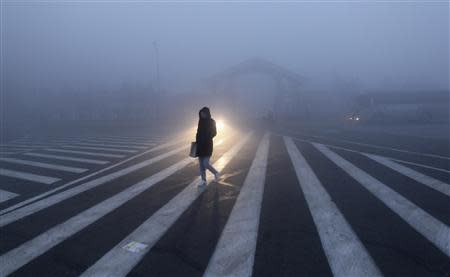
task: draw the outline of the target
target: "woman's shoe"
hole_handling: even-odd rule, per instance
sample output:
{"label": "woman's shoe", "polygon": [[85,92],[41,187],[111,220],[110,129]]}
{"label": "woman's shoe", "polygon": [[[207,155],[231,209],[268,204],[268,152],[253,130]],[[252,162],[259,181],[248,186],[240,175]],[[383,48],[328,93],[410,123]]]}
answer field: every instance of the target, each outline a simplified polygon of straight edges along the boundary
{"label": "woman's shoe", "polygon": [[205,187],[206,185],[206,181],[205,180],[201,180],[198,186],[201,187]]}

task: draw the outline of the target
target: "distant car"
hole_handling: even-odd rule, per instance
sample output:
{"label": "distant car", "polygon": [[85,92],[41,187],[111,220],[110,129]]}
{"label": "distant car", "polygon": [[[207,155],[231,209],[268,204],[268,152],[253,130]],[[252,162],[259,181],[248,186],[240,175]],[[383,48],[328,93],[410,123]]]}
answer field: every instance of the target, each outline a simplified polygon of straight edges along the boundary
{"label": "distant car", "polygon": [[348,117],[347,120],[347,121],[354,122],[359,122],[361,119],[360,115],[352,115]]}

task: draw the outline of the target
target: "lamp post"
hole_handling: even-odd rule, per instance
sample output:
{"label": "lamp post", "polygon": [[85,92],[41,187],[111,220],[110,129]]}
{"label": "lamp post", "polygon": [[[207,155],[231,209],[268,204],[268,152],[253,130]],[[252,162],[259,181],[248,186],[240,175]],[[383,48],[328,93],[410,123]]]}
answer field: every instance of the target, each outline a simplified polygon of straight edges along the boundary
{"label": "lamp post", "polygon": [[160,77],[159,58],[159,54],[158,43],[157,41],[153,41],[153,45],[155,52],[155,68],[156,78],[155,83],[156,81],[155,87],[155,91],[156,93],[152,96],[154,97],[153,102],[153,118],[157,118],[160,111],[159,105],[160,107],[160,103],[156,103],[161,100],[160,97],[160,91],[161,93],[160,84]]}
{"label": "lamp post", "polygon": [[153,41],[153,45],[155,50],[155,57],[156,63],[155,61],[156,71],[156,92],[159,93],[160,93],[160,76],[159,59],[159,50],[157,41]]}

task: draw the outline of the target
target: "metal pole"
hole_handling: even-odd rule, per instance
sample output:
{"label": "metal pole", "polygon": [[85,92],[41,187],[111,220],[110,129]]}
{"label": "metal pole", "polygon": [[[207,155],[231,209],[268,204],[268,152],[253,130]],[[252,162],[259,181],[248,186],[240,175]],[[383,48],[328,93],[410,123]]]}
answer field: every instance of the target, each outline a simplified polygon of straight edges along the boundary
{"label": "metal pole", "polygon": [[160,77],[159,58],[159,52],[158,45],[157,41],[153,41],[153,44],[155,52],[155,58],[156,80],[155,92],[153,102],[154,103],[153,108],[153,118],[159,117],[158,116],[160,112],[160,106],[158,102],[160,101],[160,91],[161,93],[160,84]]}
{"label": "metal pole", "polygon": [[159,52],[158,45],[157,41],[154,41],[153,44],[155,50],[156,58],[156,92],[159,93],[160,93],[160,76],[159,59]]}

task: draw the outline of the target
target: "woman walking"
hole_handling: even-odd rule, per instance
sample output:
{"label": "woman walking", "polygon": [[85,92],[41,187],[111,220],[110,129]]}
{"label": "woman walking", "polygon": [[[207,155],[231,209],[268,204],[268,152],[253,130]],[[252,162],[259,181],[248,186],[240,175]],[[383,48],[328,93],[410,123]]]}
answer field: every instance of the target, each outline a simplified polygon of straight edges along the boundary
{"label": "woman walking", "polygon": [[217,133],[216,128],[216,122],[211,117],[210,111],[208,107],[203,107],[199,112],[199,119],[197,131],[196,136],[196,145],[197,143],[196,156],[198,157],[200,170],[200,174],[202,181],[200,184],[202,186],[206,185],[206,169],[210,170],[214,175],[217,182],[219,178],[219,173],[209,162],[211,156],[213,151],[213,137],[215,137]]}

